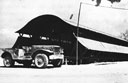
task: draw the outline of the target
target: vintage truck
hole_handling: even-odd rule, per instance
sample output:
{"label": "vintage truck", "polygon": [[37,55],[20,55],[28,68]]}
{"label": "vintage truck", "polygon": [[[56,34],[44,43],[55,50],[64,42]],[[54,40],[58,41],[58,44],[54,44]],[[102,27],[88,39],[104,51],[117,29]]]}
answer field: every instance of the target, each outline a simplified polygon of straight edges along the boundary
{"label": "vintage truck", "polygon": [[15,65],[15,62],[21,63],[25,66],[29,67],[32,65],[30,64],[34,64],[36,67],[40,68],[44,68],[48,66],[48,64],[53,64],[53,66],[57,67],[61,67],[62,63],[63,65],[64,59],[63,50],[60,46],[56,45],[33,45],[31,46],[24,46],[17,48],[9,48],[1,49],[4,51],[2,55],[1,56],[3,59],[3,63],[5,67],[10,67]]}

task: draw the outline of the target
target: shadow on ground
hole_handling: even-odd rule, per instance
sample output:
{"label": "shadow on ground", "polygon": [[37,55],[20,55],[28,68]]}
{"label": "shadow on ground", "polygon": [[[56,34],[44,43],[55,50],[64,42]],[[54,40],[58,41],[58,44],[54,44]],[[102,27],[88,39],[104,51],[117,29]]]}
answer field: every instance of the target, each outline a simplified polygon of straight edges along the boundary
{"label": "shadow on ground", "polygon": [[48,66],[45,68],[38,68],[34,66],[28,67],[26,67],[22,65],[16,65],[12,67],[10,67],[0,66],[0,68],[23,68],[36,69],[50,69],[54,68],[58,68],[60,67]]}

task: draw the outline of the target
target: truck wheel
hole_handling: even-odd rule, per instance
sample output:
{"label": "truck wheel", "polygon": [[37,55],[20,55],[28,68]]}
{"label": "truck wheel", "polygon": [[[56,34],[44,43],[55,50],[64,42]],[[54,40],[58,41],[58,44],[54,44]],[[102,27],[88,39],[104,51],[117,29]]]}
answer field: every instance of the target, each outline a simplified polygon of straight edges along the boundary
{"label": "truck wheel", "polygon": [[62,65],[62,60],[54,60],[52,63],[54,67],[61,67]]}
{"label": "truck wheel", "polygon": [[14,61],[10,56],[6,56],[3,60],[3,63],[5,67],[10,67],[14,66]]}
{"label": "truck wheel", "polygon": [[43,68],[47,67],[48,63],[48,58],[45,54],[39,53],[40,54],[36,54],[34,61],[35,62],[35,66],[39,68]]}

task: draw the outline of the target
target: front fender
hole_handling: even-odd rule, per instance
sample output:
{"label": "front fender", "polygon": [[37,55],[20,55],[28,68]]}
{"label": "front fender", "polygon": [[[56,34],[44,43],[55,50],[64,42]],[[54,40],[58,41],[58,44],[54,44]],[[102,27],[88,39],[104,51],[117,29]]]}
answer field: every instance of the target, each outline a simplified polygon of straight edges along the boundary
{"label": "front fender", "polygon": [[15,54],[14,51],[15,50],[9,49],[2,49],[3,52],[1,56],[3,58],[7,56],[11,56],[13,58],[15,57],[13,55]]}
{"label": "front fender", "polygon": [[2,53],[1,57],[4,58],[8,56],[12,57],[12,54],[6,51]]}

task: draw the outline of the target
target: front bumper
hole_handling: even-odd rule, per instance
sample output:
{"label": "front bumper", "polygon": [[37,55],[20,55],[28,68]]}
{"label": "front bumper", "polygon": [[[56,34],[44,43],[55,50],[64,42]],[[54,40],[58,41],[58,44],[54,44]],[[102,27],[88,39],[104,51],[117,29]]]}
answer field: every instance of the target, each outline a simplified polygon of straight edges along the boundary
{"label": "front bumper", "polygon": [[60,59],[64,59],[64,55],[62,54],[58,54],[60,55],[50,55],[49,58],[51,60]]}

